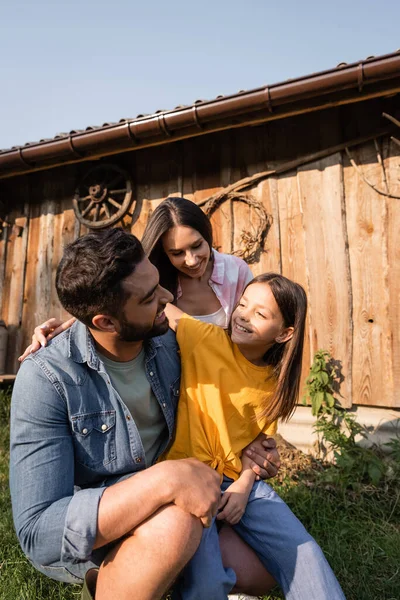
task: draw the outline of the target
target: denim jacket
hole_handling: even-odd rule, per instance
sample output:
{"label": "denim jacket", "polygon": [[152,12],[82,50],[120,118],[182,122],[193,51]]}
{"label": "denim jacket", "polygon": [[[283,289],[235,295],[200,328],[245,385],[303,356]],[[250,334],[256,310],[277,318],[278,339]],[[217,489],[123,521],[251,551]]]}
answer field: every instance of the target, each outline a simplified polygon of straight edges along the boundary
{"label": "denim jacket", "polygon": [[[36,564],[49,565],[58,561],[73,563],[89,559],[96,536],[98,504],[105,488],[121,478],[146,468],[143,446],[135,423],[129,411],[112,385],[104,366],[97,354],[92,336],[82,323],[76,322],[70,329],[57,337],[45,348],[30,356],[22,364],[14,385],[11,414],[10,482],[14,522],[19,540],[26,555]],[[168,436],[160,449],[161,454],[173,436],[176,407],[179,395],[180,361],[174,333],[170,332],[164,336],[151,339],[145,345],[145,365],[147,377],[161,408],[167,424]]]}

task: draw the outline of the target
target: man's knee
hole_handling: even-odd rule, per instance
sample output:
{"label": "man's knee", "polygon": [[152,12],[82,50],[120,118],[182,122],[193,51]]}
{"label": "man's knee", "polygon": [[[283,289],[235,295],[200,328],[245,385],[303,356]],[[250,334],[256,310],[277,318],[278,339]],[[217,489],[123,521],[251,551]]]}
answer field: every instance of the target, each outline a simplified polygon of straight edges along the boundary
{"label": "man's knee", "polygon": [[200,542],[203,528],[199,519],[181,509],[174,505],[169,505],[161,509],[134,530],[131,534],[146,547],[156,547],[159,551],[163,548],[167,550],[172,560],[175,556],[185,560],[189,560],[196,550]]}

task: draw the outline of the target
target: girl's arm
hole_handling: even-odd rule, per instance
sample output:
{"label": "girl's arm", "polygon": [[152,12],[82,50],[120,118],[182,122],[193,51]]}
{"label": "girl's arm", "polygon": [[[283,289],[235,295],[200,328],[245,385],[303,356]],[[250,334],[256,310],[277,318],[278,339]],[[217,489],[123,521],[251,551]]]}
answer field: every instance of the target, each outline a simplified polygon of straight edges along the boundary
{"label": "girl's arm", "polygon": [[[260,434],[252,443],[249,447],[245,448],[241,457],[242,463],[242,470],[239,478],[228,487],[221,499],[219,506],[218,520],[224,520],[230,524],[233,525],[239,522],[244,513],[252,487],[256,479],[267,478],[276,475],[280,465],[279,453],[276,449],[276,441],[272,438],[266,438],[265,434]],[[259,447],[261,444],[266,444],[266,447],[261,446],[261,451]],[[274,463],[269,461],[273,459]]]}
{"label": "girl's arm", "polygon": [[232,525],[237,524],[241,519],[245,511],[250,493],[256,478],[256,475],[250,467],[250,460],[247,458],[243,458],[243,468],[239,478],[230,485],[222,496],[219,505],[219,512],[217,516],[217,520],[223,520]]}
{"label": "girl's arm", "polygon": [[169,327],[176,333],[177,329],[179,321],[183,314],[185,314],[182,310],[175,306],[169,303],[165,307],[164,311],[168,319],[169,323]]}

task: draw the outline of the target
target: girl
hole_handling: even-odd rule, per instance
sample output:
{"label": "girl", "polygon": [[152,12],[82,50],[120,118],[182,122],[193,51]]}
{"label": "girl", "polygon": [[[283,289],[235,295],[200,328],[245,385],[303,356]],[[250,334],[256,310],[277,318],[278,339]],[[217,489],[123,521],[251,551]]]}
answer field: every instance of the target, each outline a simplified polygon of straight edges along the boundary
{"label": "girl", "polygon": [[202,323],[185,314],[177,307],[168,304],[166,311],[170,326],[176,333],[182,361],[181,387],[175,441],[164,458],[171,459],[195,457],[236,482],[229,487],[222,501],[223,509],[218,518],[235,525],[243,514],[255,477],[251,469],[242,470],[240,456],[243,449],[262,432],[275,433],[277,418],[288,419],[294,410],[299,388],[307,301],[302,287],[280,275],[271,273],[257,276],[247,286],[232,316],[229,333],[211,324]]}
{"label": "girl", "polygon": [[[287,600],[344,600],[343,593],[320,548],[287,506],[267,484],[261,481],[255,482],[255,475],[245,462],[241,463],[241,453],[244,447],[279,418],[288,419],[294,409],[299,387],[307,302],[303,287],[282,276],[272,273],[258,276],[248,284],[232,316],[228,332],[211,324],[202,323],[185,314],[175,306],[167,305],[166,312],[171,328],[176,331],[182,362],[181,388],[175,439],[163,458],[168,459],[195,457],[221,473],[223,495],[217,521],[229,523],[258,555],[267,571],[279,582]],[[217,526],[216,520],[203,535],[206,539],[182,573],[180,587],[186,600],[201,599],[201,582],[207,580],[207,570],[215,569],[219,545]],[[228,592],[232,583],[227,569],[226,588]],[[307,565],[309,573],[303,571]]]}

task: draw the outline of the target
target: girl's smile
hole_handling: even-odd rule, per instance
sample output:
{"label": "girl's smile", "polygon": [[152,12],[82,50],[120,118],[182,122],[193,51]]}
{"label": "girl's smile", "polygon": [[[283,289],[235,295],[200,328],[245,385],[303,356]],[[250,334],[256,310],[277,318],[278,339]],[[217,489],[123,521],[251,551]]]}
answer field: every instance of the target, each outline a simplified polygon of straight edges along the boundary
{"label": "girl's smile", "polygon": [[236,321],[234,324],[235,329],[236,329],[240,332],[245,333],[247,334],[252,332],[252,330],[247,326],[245,326]]}
{"label": "girl's smile", "polygon": [[286,327],[277,303],[269,285],[265,283],[256,282],[247,287],[237,307],[233,313],[231,323],[231,340],[243,350],[245,355],[249,355],[249,349],[251,345],[253,359],[258,360],[270,348],[277,342],[283,342],[290,338],[293,332],[293,327]]}

